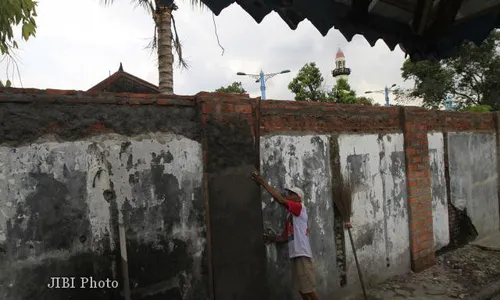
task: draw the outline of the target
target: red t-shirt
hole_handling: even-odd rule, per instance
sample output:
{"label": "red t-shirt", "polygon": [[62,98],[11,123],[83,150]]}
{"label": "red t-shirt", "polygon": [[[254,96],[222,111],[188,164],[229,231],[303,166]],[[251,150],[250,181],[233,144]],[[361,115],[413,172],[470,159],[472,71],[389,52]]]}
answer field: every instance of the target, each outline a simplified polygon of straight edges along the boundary
{"label": "red t-shirt", "polygon": [[287,218],[285,224],[285,229],[287,233],[288,241],[290,241],[294,239],[294,231],[292,214],[296,216],[299,216],[302,210],[302,203],[289,200],[287,200],[285,206],[287,210],[290,214]]}
{"label": "red t-shirt", "polygon": [[302,208],[302,203],[289,200],[287,200],[285,206],[287,210],[291,213],[296,216],[299,216],[301,212]]}

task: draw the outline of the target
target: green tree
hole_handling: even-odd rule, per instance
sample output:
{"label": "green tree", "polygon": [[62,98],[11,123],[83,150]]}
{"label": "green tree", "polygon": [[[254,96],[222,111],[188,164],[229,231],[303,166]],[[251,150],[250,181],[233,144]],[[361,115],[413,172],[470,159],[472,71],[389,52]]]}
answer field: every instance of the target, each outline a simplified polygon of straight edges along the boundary
{"label": "green tree", "polygon": [[322,87],[324,79],[319,69],[313,61],[304,65],[299,71],[297,75],[288,85],[288,89],[295,94],[295,100],[307,101],[311,101],[315,102],[324,101],[328,98],[325,92]]}
{"label": "green tree", "polygon": [[247,92],[243,87],[241,82],[233,82],[233,83],[229,85],[226,87],[220,87],[220,88],[215,90],[215,92],[231,93],[240,94],[246,94]]}
{"label": "green tree", "polygon": [[[158,58],[159,88],[161,94],[173,94],[173,66],[174,60],[173,51],[175,50],[178,60],[179,66],[187,68],[187,64],[183,57],[181,44],[177,32],[173,12],[178,8],[173,0],[167,5],[165,0],[131,0],[138,6],[142,6],[152,18],[155,24],[153,41],[150,45],[152,49],[156,49]],[[204,7],[202,0],[190,0],[192,7],[197,6]],[[105,4],[111,4],[116,0],[101,0]]]}
{"label": "green tree", "polygon": [[355,91],[352,90],[346,79],[342,78],[341,77],[336,83],[331,92],[329,92],[329,96],[328,98],[332,100],[327,102],[334,102],[342,104],[358,104],[358,103]]}
{"label": "green tree", "polygon": [[377,103],[375,103],[373,99],[369,97],[361,96],[356,98],[356,103],[359,104],[374,106],[381,106]]}
{"label": "green tree", "polygon": [[296,77],[289,83],[288,87],[295,95],[295,100],[338,103],[345,104],[358,104],[373,105],[373,99],[365,97],[357,97],[355,91],[352,90],[347,80],[345,79],[339,79],[331,91],[326,91],[323,87],[323,83],[324,79],[319,69],[313,61],[304,65],[299,71]]}
{"label": "green tree", "polygon": [[[32,0],[8,0],[10,1],[0,0],[0,57],[1,55],[3,60],[6,56],[12,59],[12,51],[18,48],[18,43],[19,39],[15,36],[13,27],[21,25],[21,39],[27,40],[32,36],[34,37],[36,33],[36,24],[35,20],[37,3]],[[11,82],[7,78],[6,86],[10,86]],[[0,80],[0,87],[5,85]]]}
{"label": "green tree", "polygon": [[488,37],[480,46],[467,42],[461,45],[456,54],[450,58],[437,62],[423,61],[417,62],[405,61],[401,69],[403,80],[412,80],[416,83],[412,89],[405,91],[396,91],[397,100],[402,101],[418,99],[423,99],[423,106],[429,108],[439,108],[450,95],[457,103],[459,108],[474,106],[489,105],[495,110],[500,110],[500,91],[498,84],[500,80],[500,55],[499,51],[500,39],[500,32],[495,30]]}
{"label": "green tree", "polygon": [[473,106],[465,107],[462,109],[460,110],[464,111],[481,112],[488,112],[492,110],[492,107],[488,105],[476,105],[478,106]]}

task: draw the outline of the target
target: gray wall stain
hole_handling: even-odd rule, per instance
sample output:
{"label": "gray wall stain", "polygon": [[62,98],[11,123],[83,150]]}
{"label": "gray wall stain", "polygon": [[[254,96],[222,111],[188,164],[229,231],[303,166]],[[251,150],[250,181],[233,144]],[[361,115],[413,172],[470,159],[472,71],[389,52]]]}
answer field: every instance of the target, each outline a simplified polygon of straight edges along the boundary
{"label": "gray wall stain", "polygon": [[369,246],[372,245],[375,237],[375,232],[376,228],[370,225],[363,225],[358,229],[359,233],[356,239],[355,244],[356,249],[359,249],[365,246]]}
{"label": "gray wall stain", "polygon": [[467,209],[467,213],[478,232],[480,236],[499,229],[499,214],[497,184],[498,173],[496,161],[496,138],[494,133],[448,133],[448,150],[451,188],[451,197],[452,203],[457,209],[462,210]]}
{"label": "gray wall stain", "polygon": [[367,167],[367,161],[369,160],[369,156],[366,154],[353,154],[347,156],[347,167],[349,171],[349,174],[352,188],[357,192],[361,191],[365,191],[369,190],[370,186],[369,179],[370,181],[370,173]]}
{"label": "gray wall stain", "polygon": [[444,177],[443,171],[438,164],[437,149],[429,149],[430,164],[431,174],[432,190],[432,194],[438,201],[433,202],[433,209],[436,209],[437,204],[446,205],[446,185],[443,179]]}
{"label": "gray wall stain", "polygon": [[429,163],[431,175],[432,212],[433,216],[433,230],[435,251],[439,250],[449,245],[450,241],[449,213],[448,212],[448,188],[445,173],[445,151],[444,134],[439,132],[431,132],[427,133],[429,153]]}
{"label": "gray wall stain", "polygon": [[377,140],[380,151],[379,154],[379,171],[382,182],[382,187],[383,195],[382,193],[383,200],[382,198],[383,216],[384,214],[383,223],[383,230],[385,245],[385,252],[386,266],[389,267],[391,262],[389,257],[390,253],[390,247],[388,223],[388,217],[390,209],[392,199],[388,197],[387,193],[386,182],[386,178],[387,162],[385,144],[383,140],[383,135],[379,135]]}
{"label": "gray wall stain", "polygon": [[65,167],[65,179],[69,181],[66,184],[55,179],[51,174],[35,173],[29,173],[28,181],[36,187],[35,192],[29,194],[24,202],[18,202],[16,214],[7,221],[7,243],[11,259],[25,259],[30,256],[53,250],[69,250],[79,238],[90,234],[90,227],[85,199],[85,173],[76,171],[70,171]]}
{"label": "gray wall stain", "polygon": [[[6,221],[7,233],[5,242],[1,240],[3,223],[0,217],[0,250],[0,268],[8,267],[6,272],[0,272],[0,298],[6,300],[49,299],[109,299],[118,297],[120,290],[98,291],[55,290],[47,292],[48,276],[89,276],[122,280],[118,236],[119,212],[123,214],[126,230],[129,272],[134,297],[146,296],[173,299],[207,299],[207,269],[201,263],[206,260],[204,248],[205,222],[201,185],[201,144],[183,139],[158,136],[157,141],[140,139],[120,142],[120,137],[112,136],[94,142],[80,141],[74,142],[37,144],[19,148],[0,148],[0,176],[13,174],[12,179],[0,184],[0,208],[10,216]],[[30,279],[30,285],[8,287],[14,282],[24,282],[21,278]],[[13,213],[8,209],[11,202],[16,204]],[[170,141],[162,144],[163,139]]]}
{"label": "gray wall stain", "polygon": [[[387,278],[392,274],[397,275],[408,271],[410,266],[407,206],[405,160],[402,134],[372,135],[358,134],[360,135],[340,135],[339,140],[339,150],[342,170],[348,173],[353,184],[353,214],[351,218],[353,226],[353,236],[358,252],[358,257],[363,268],[367,282],[378,282]],[[352,253],[348,253],[347,263],[348,267],[348,287],[357,286],[358,282],[354,260]],[[384,270],[383,274],[379,270]]]}
{"label": "gray wall stain", "polygon": [[405,171],[405,153],[402,151],[393,151],[390,155],[391,166],[389,167],[392,178],[393,187],[391,190],[391,200],[389,203],[393,204],[391,211],[392,215],[400,214],[402,218],[407,216],[407,205],[408,207],[407,198],[406,176]]}

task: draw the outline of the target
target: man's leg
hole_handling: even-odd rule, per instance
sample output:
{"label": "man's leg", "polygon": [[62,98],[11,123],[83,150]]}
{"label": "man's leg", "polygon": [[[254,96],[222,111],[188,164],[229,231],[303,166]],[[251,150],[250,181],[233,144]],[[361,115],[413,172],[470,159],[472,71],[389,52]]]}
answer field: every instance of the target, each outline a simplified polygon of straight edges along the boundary
{"label": "man's leg", "polygon": [[316,291],[316,280],[315,271],[313,266],[312,259],[305,257],[299,257],[296,264],[298,273],[299,289],[302,299],[307,300],[319,300]]}

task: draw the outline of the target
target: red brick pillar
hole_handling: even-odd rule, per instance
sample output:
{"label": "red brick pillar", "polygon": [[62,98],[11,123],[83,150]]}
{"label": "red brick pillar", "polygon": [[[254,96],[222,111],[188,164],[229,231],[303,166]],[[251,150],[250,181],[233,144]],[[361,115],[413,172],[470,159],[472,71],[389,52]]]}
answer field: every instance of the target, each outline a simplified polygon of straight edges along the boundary
{"label": "red brick pillar", "polygon": [[431,177],[428,146],[426,116],[426,111],[419,108],[410,108],[401,108],[401,114],[403,122],[405,155],[406,159],[406,171],[408,194],[408,210],[410,226],[410,240],[411,266],[413,271],[419,272],[435,264],[435,257],[433,227],[431,185]]}

